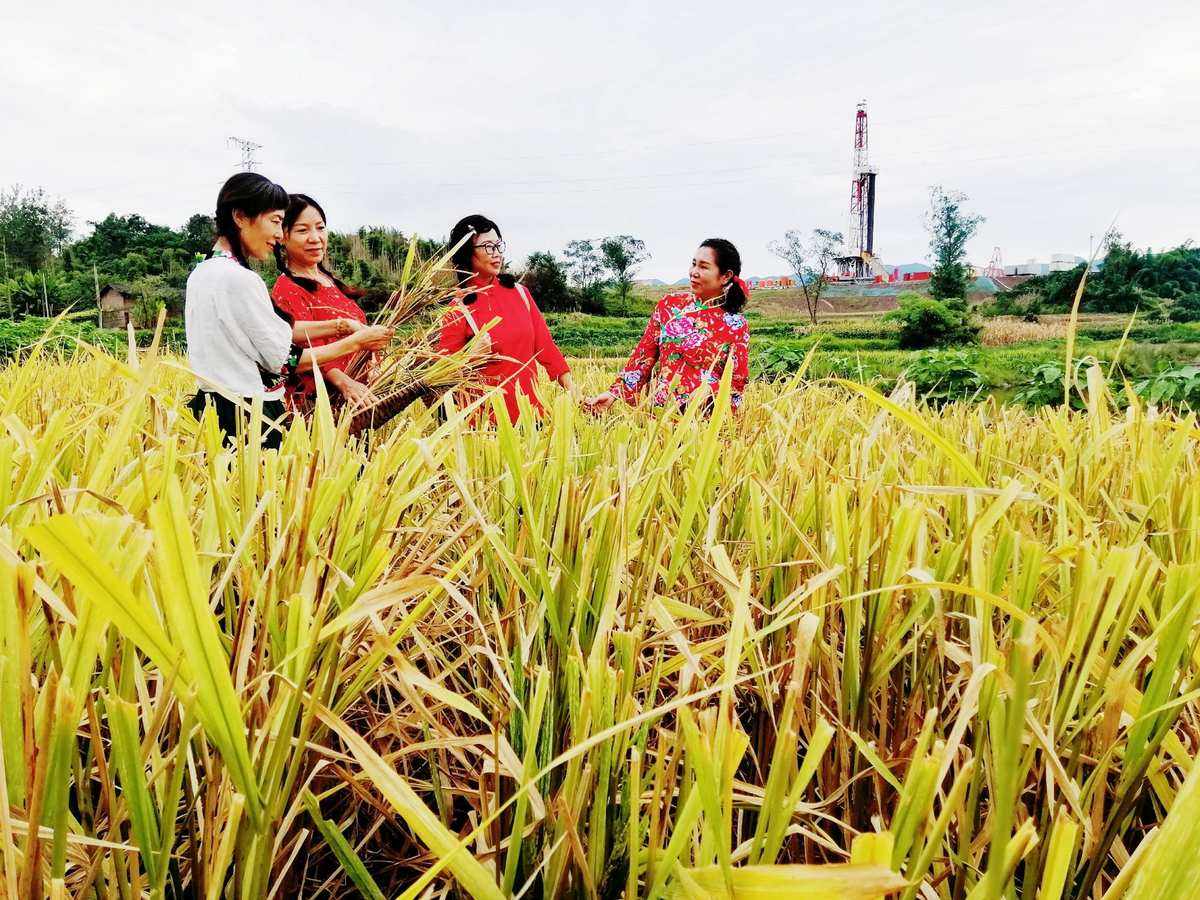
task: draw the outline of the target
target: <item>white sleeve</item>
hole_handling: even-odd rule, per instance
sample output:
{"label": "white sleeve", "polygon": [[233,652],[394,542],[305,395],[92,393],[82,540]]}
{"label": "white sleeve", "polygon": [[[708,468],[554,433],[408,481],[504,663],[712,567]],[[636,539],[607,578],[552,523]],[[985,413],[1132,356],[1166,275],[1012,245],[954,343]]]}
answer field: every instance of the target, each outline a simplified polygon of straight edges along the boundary
{"label": "white sleeve", "polygon": [[277,373],[283,369],[292,350],[292,329],[275,311],[264,283],[258,275],[247,270],[235,271],[239,277],[230,283],[229,290],[223,293],[217,309],[217,316],[221,326],[230,341],[240,348],[266,371]]}

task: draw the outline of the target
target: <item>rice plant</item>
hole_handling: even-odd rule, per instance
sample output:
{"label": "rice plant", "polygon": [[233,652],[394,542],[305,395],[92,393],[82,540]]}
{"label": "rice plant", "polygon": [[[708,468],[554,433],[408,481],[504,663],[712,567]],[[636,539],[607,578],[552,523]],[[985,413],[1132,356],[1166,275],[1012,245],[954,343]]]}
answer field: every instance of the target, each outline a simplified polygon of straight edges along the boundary
{"label": "rice plant", "polygon": [[[1118,405],[1100,368],[1085,371],[1082,410],[954,403],[930,408],[904,388],[887,396],[852,380],[752,384],[741,413],[622,409],[596,420],[547,384],[547,420],[491,424],[473,408],[496,397],[417,402],[366,441],[349,439],[326,406],[290,429],[279,452],[229,447],[182,408],[189,379],[178,360],[151,351],[120,360],[83,348],[72,357],[36,351],[0,373],[0,890],[11,898],[518,897],[1171,898],[1197,895],[1200,710],[1200,429],[1194,416],[1161,413],[1131,393]],[[612,378],[602,366],[580,361],[574,370],[587,392]]]}

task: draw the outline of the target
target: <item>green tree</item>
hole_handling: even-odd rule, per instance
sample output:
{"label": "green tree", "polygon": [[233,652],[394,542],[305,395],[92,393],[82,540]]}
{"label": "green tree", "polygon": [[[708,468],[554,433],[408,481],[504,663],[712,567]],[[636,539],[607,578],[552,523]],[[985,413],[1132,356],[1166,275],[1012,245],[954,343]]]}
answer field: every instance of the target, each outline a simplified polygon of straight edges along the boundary
{"label": "green tree", "polygon": [[612,281],[616,286],[623,311],[626,307],[628,295],[637,267],[650,257],[643,241],[629,235],[608,236],[601,242],[599,250],[604,267],[612,277]]}
{"label": "green tree", "polygon": [[604,282],[603,277],[605,266],[604,260],[593,241],[587,240],[574,240],[567,244],[564,252],[567,270],[578,291],[580,302],[580,308],[587,312],[604,312],[603,293]]}
{"label": "green tree", "polygon": [[71,234],[72,214],[62,201],[52,201],[41,188],[26,190],[20,184],[0,192],[0,266],[0,277],[9,278],[19,269],[38,270],[48,264],[52,255],[65,245]]}
{"label": "green tree", "polygon": [[212,216],[200,213],[196,213],[191,216],[181,228],[181,248],[191,257],[197,254],[205,254],[211,247],[214,241],[215,231],[215,221]]}
{"label": "green tree", "polygon": [[968,214],[963,208],[968,196],[960,192],[947,190],[939,185],[930,189],[930,209],[925,218],[925,224],[930,236],[931,255],[934,263],[930,279],[930,292],[934,299],[953,302],[966,308],[966,295],[970,282],[970,271],[966,261],[966,246],[984,220],[982,216]]}
{"label": "green tree", "polygon": [[526,261],[521,281],[533,294],[540,308],[546,311],[570,311],[578,308],[576,298],[572,296],[568,283],[565,268],[551,252],[539,251],[530,254]]}
{"label": "green tree", "polygon": [[152,328],[156,323],[160,310],[167,309],[178,304],[178,292],[167,284],[162,275],[147,275],[133,281],[131,287],[135,295],[132,312],[135,328]]}
{"label": "green tree", "polygon": [[100,264],[123,258],[132,253],[138,253],[144,260],[146,251],[156,251],[182,244],[182,236],[168,227],[152,224],[139,214],[123,216],[111,213],[102,220],[89,222],[93,229],[90,235],[74,245],[76,257],[87,262]]}
{"label": "green tree", "polygon": [[[1187,315],[1191,297],[1200,292],[1200,249],[1184,244],[1161,253],[1140,252],[1114,231],[1105,237],[1103,258],[1099,270],[1089,274],[1080,308],[1089,312],[1129,313],[1136,309],[1155,317],[1169,308],[1175,320]],[[1065,310],[1071,307],[1086,267],[1082,264],[1066,272],[1055,272],[1026,281],[1022,290],[1035,294],[1048,309]]]}
{"label": "green tree", "polygon": [[772,241],[767,248],[775,255],[787,262],[795,279],[800,286],[808,315],[812,323],[816,324],[821,295],[828,280],[828,274],[844,238],[842,234],[831,230],[815,228],[810,239],[806,244],[800,231],[788,230],[782,241]]}

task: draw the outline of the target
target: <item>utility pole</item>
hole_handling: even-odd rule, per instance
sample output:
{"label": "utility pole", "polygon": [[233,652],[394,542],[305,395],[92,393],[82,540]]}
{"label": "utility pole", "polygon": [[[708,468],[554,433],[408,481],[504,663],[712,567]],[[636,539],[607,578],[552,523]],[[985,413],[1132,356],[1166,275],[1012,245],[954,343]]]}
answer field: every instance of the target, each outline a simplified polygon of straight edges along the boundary
{"label": "utility pole", "polygon": [[253,171],[258,163],[255,157],[255,151],[262,149],[262,145],[246,139],[241,138],[234,136],[228,138],[227,143],[235,145],[241,151],[241,168],[245,171]]}
{"label": "utility pole", "polygon": [[103,327],[103,312],[100,301],[100,292],[98,280],[98,271],[95,263],[93,263],[93,272],[94,278],[95,294],[98,311],[98,327],[102,329]]}
{"label": "utility pole", "polygon": [[41,278],[43,290],[43,303],[44,315],[47,319],[50,317],[46,281],[44,271],[41,271]]}

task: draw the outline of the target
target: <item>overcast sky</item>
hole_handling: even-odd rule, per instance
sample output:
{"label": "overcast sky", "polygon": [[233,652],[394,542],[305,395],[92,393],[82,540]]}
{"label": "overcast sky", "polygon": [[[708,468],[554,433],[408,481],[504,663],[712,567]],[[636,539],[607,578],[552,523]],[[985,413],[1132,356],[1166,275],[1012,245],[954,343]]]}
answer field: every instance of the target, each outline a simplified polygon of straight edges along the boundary
{"label": "overcast sky", "polygon": [[960,189],[986,220],[969,248],[972,261],[985,263],[996,245],[1009,263],[1059,252],[1083,254],[1112,221],[1140,247],[1200,240],[1200,15],[1193,0],[1101,2],[893,2],[657,3],[485,2],[163,3],[8,2],[0,27],[0,183],[43,187],[75,209],[77,228],[114,210],[177,226],[195,211],[211,212],[218,186],[240,163],[231,134],[259,142],[259,172],[322,201],[334,229],[381,223],[439,238],[464,214],[480,211],[499,221],[514,257],[582,238],[627,232],[645,240],[652,255],[641,274],[672,280],[685,273],[693,248],[706,236],[727,236],[742,250],[746,275],[782,272],[765,245],[789,228],[846,227],[855,103],[868,100],[872,162],[879,168],[876,248],[887,265],[925,260],[928,240],[920,221],[932,183]]}

